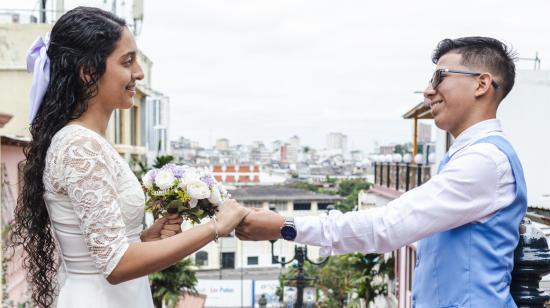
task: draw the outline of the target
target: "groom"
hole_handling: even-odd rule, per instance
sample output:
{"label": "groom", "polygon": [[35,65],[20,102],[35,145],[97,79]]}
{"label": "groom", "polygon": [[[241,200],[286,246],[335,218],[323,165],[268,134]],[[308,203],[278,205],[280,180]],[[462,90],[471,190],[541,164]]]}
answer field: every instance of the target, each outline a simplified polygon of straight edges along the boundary
{"label": "groom", "polygon": [[466,37],[453,40],[447,39],[440,42],[434,52],[432,59],[437,68],[424,92],[425,102],[431,109],[436,125],[456,138],[440,164],[438,174],[425,184],[410,191],[383,207],[343,214],[337,210],[318,217],[283,217],[269,210],[253,210],[237,229],[237,236],[244,240],[263,240],[279,238],[322,247],[321,254],[354,252],[379,253],[391,251],[417,241],[417,260],[413,288],[413,307],[516,307],[509,290],[513,265],[513,253],[518,241],[518,227],[527,207],[526,187],[520,162],[514,150],[504,135],[496,114],[499,105],[514,86],[515,68],[512,55],[505,45],[496,39],[484,37]]}

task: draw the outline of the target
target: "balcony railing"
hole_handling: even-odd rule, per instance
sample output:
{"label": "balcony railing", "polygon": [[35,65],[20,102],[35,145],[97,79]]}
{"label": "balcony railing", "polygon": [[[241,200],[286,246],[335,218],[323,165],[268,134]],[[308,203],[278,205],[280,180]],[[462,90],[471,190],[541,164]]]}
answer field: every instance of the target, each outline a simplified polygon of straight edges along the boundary
{"label": "balcony railing", "polygon": [[426,182],[431,178],[431,165],[407,163],[383,162],[374,162],[373,165],[376,185],[383,186],[398,191],[405,192],[416,187],[421,185]]}

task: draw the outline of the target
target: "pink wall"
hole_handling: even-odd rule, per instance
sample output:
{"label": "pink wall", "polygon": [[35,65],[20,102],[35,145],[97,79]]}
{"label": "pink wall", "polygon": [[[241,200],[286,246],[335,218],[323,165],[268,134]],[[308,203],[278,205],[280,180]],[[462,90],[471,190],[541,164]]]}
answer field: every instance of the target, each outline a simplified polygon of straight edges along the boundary
{"label": "pink wall", "polygon": [[[16,304],[25,302],[30,296],[25,278],[26,274],[22,267],[22,256],[23,258],[22,248],[18,247],[15,251],[12,259],[8,262],[8,266],[6,274],[7,286],[7,290],[9,294],[9,300]],[[0,161],[6,166],[7,180],[8,183],[4,183],[11,192],[14,200],[2,200],[2,202],[10,202],[10,204],[6,204],[6,207],[12,210],[15,208],[15,203],[18,197],[19,188],[18,185],[19,180],[18,171],[18,163],[25,159],[22,146],[2,144],[0,150]],[[9,219],[13,218],[13,212],[9,213],[2,212],[3,219]]]}

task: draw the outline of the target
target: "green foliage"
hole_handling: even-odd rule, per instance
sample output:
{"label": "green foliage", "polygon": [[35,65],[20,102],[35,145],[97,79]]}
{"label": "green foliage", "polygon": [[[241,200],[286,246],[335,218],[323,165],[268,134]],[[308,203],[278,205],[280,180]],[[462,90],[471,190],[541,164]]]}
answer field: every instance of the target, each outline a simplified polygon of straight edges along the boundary
{"label": "green foliage", "polygon": [[319,187],[317,185],[309,183],[310,182],[299,182],[292,185],[292,187],[296,188],[310,191],[314,192],[318,192],[319,191]]}
{"label": "green foliage", "polygon": [[194,270],[191,269],[191,259],[185,259],[162,271],[154,273],[149,275],[150,284],[154,303],[156,308],[161,308],[163,301],[167,307],[175,307],[182,293],[182,290],[192,293],[197,293],[195,287],[197,280]]}
{"label": "green foliage", "polygon": [[175,157],[170,155],[165,155],[163,156],[157,156],[153,165],[154,168],[161,168],[165,165],[169,163],[172,163],[175,159]]}
{"label": "green foliage", "polygon": [[337,204],[336,203],[336,208],[341,211],[344,212],[352,211],[358,204],[358,197],[359,191],[364,190],[368,190],[372,184],[362,179],[352,179],[350,180],[343,180],[339,183],[338,188],[338,194],[346,198]]}
{"label": "green foliage", "polygon": [[[355,253],[330,257],[328,261],[320,266],[313,265],[309,263],[304,263],[304,273],[307,278],[313,278],[305,285],[315,287],[319,296],[320,291],[325,294],[325,300],[318,307],[334,308],[347,306],[354,307],[354,303],[346,303],[349,293],[357,293],[358,297],[365,299],[367,303],[372,302],[377,295],[387,295],[387,289],[386,278],[394,279],[394,263],[393,258],[385,260],[383,255]],[[288,267],[279,277],[279,281],[280,285],[277,291],[277,295],[282,299],[282,295],[283,286],[296,286],[296,281],[292,279],[297,276],[297,269],[293,267]]]}

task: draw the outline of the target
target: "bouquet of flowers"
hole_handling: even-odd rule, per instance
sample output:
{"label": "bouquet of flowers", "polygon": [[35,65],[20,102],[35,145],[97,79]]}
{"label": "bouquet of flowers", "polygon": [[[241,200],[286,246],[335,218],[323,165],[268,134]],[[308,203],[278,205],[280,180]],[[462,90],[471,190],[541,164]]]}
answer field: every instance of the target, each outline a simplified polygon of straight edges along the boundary
{"label": "bouquet of flowers", "polygon": [[217,182],[212,174],[208,169],[202,168],[195,168],[183,165],[168,164],[159,169],[154,168],[147,172],[142,178],[142,184],[148,197],[146,204],[146,209],[151,210],[156,218],[159,214],[172,213],[177,213],[181,215],[185,218],[197,223],[202,219],[206,217],[212,217],[223,203],[229,196],[228,192],[221,184]]}

